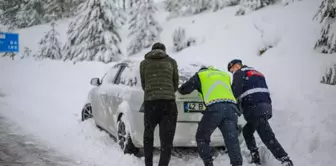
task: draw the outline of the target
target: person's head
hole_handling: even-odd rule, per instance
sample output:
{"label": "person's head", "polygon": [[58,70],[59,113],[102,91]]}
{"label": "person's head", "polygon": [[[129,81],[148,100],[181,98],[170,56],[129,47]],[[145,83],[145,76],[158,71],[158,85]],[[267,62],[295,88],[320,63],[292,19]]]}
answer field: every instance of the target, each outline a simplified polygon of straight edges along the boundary
{"label": "person's head", "polygon": [[166,52],[166,48],[164,44],[158,42],[156,43],[152,46],[152,50],[161,50],[165,52]]}
{"label": "person's head", "polygon": [[230,62],[228,65],[228,71],[232,73],[236,72],[237,70],[241,69],[242,65],[242,61],[238,59],[235,59],[231,61]]}

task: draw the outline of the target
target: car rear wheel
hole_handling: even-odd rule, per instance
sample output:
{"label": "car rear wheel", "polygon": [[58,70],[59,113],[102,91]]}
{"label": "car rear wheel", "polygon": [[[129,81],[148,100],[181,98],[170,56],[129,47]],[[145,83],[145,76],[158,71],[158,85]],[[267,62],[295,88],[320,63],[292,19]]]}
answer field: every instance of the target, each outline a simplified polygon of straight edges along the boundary
{"label": "car rear wheel", "polygon": [[91,104],[87,104],[83,107],[82,114],[82,121],[89,119],[93,117],[92,113],[92,109]]}
{"label": "car rear wheel", "polygon": [[130,136],[129,130],[128,132],[127,129],[125,122],[124,122],[122,117],[121,117],[117,124],[117,137],[116,135],[117,142],[120,147],[125,154],[134,154],[134,155],[138,153],[139,152],[139,148],[135,147]]}

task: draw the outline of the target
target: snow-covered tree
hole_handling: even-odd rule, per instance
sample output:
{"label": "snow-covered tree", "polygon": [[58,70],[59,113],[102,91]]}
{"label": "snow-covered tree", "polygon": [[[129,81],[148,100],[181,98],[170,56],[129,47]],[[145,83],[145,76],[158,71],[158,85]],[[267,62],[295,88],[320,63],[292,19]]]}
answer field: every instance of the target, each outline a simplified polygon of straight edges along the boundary
{"label": "snow-covered tree", "polygon": [[45,12],[44,3],[45,3],[44,0],[26,0],[24,5],[22,5],[16,16],[16,18],[18,22],[18,28],[24,28],[32,26],[47,22],[44,19]]}
{"label": "snow-covered tree", "polygon": [[241,0],[178,0],[180,1],[172,0],[166,0],[164,2],[165,4],[165,8],[170,14],[169,18],[173,18],[179,16],[192,15],[200,13],[209,10],[216,11],[224,8],[224,7],[237,5],[239,4]]}
{"label": "snow-covered tree", "polygon": [[240,1],[241,0],[212,0],[212,2],[213,10],[216,11],[224,8],[225,7],[238,5]]}
{"label": "snow-covered tree", "polygon": [[44,4],[45,12],[44,19],[48,21],[59,20],[59,19],[71,17],[76,15],[77,14],[79,9],[78,6],[80,6],[86,0],[44,0],[47,2]]}
{"label": "snow-covered tree", "polygon": [[236,14],[237,15],[244,15],[252,11],[258,10],[265,7],[275,3],[278,0],[242,0],[240,1],[241,9],[240,7]]}
{"label": "snow-covered tree", "polygon": [[74,1],[70,0],[45,0],[45,13],[44,18],[49,21],[52,20],[56,20],[72,16],[71,13],[71,4]]}
{"label": "snow-covered tree", "polygon": [[22,59],[26,57],[31,57],[32,55],[32,50],[28,47],[24,47],[24,52],[22,56]]}
{"label": "snow-covered tree", "polygon": [[75,15],[77,11],[77,6],[86,0],[0,0],[0,23],[7,25],[10,29],[17,28],[23,28],[44,23],[47,23],[53,20],[58,20],[63,18],[70,17]]}
{"label": "snow-covered tree", "polygon": [[5,53],[1,53],[1,56],[4,57],[10,57],[13,61],[14,59],[14,58],[16,55],[16,53],[11,52],[7,52]]}
{"label": "snow-covered tree", "polygon": [[324,76],[322,76],[322,78],[321,83],[326,84],[332,85],[336,85],[336,63],[334,66],[328,67],[326,69]]}
{"label": "snow-covered tree", "polygon": [[242,0],[241,3],[241,5],[252,10],[257,10],[267,5],[266,4],[263,0]]}
{"label": "snow-covered tree", "polygon": [[129,37],[131,37],[131,39],[129,45],[127,49],[129,55],[133,55],[141,51],[142,49],[150,47],[153,43],[157,42],[158,38],[159,35],[162,30],[162,28],[159,24],[154,17],[155,13],[157,9],[156,8],[153,4],[152,0],[147,0],[149,1],[138,1],[134,8],[132,8],[131,14],[132,14],[131,18],[129,22],[130,23],[129,30]]}
{"label": "snow-covered tree", "polygon": [[7,26],[0,24],[0,32],[7,32],[9,29]]}
{"label": "snow-covered tree", "polygon": [[196,42],[194,38],[187,38],[186,33],[184,28],[179,27],[179,28],[176,29],[173,34],[174,51],[177,52],[178,52],[190,46]]}
{"label": "snow-covered tree", "polygon": [[180,1],[172,0],[166,0],[164,1],[166,12],[167,10],[170,14],[169,17],[172,18],[179,16],[181,14],[181,10],[184,5],[184,2],[187,0],[178,0]]}
{"label": "snow-covered tree", "polygon": [[24,1],[22,0],[0,0],[0,11],[1,9],[0,16],[0,23],[7,26],[10,29],[16,28],[18,26],[18,22],[16,18],[17,14],[20,10],[24,3]]}
{"label": "snow-covered tree", "polygon": [[296,1],[302,1],[300,0],[281,0],[281,3],[285,5],[287,5]]}
{"label": "snow-covered tree", "polygon": [[184,2],[184,6],[185,6],[182,12],[183,12],[183,15],[190,15],[197,14],[212,8],[212,1],[210,0],[187,0]]}
{"label": "snow-covered tree", "polygon": [[323,26],[321,32],[321,36],[319,40],[316,43],[314,48],[319,51],[323,53],[331,54],[336,52],[336,41],[335,34],[336,28],[335,24],[336,6],[336,2],[333,0],[323,0],[317,13],[314,18],[315,19],[319,20],[320,22]]}
{"label": "snow-covered tree", "polygon": [[81,9],[82,12],[80,16],[70,24],[68,31],[68,41],[64,47],[65,51],[65,60],[82,61],[100,61],[106,63],[116,61],[121,59],[122,53],[119,46],[121,39],[118,33],[118,29],[123,21],[119,19],[121,15],[115,5],[115,0],[88,0],[82,4]]}
{"label": "snow-covered tree", "polygon": [[53,22],[51,24],[51,30],[46,33],[46,34],[39,43],[40,45],[40,50],[36,58],[39,59],[44,59],[46,58],[54,60],[61,60],[62,58],[61,47],[61,43],[59,42],[59,38],[60,34],[56,31],[56,24],[57,23]]}

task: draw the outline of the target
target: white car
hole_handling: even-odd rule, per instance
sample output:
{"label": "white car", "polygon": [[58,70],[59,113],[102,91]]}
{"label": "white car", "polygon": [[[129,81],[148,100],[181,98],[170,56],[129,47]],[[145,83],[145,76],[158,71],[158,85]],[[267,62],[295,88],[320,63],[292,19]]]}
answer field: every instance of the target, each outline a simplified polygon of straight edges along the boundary
{"label": "white car", "polygon": [[[102,79],[93,78],[90,83],[95,86],[89,93],[87,102],[82,111],[82,121],[92,117],[97,127],[109,133],[112,137],[116,139],[124,153],[137,153],[139,149],[143,147],[144,117],[142,104],[144,95],[141,85],[139,67],[140,61],[125,61],[115,65],[104,75]],[[177,121],[176,132],[173,143],[174,147],[197,147],[195,139],[195,134],[200,120],[202,116],[200,112],[205,106],[197,91],[187,95],[182,95],[176,92],[176,100],[178,111],[178,117]],[[187,80],[200,69],[201,65],[189,64],[179,67],[180,85]],[[216,147],[224,147],[224,142],[223,137],[219,129],[216,129],[211,137],[211,146]],[[239,133],[240,144],[243,141],[241,129],[245,122],[241,115],[238,123]],[[159,130],[157,126],[155,132],[154,143],[154,147],[160,148]]]}

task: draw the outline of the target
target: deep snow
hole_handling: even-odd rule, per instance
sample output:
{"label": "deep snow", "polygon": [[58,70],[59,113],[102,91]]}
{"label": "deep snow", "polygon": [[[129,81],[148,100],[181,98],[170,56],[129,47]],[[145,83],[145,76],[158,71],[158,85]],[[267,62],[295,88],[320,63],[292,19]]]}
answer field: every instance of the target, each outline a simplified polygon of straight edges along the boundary
{"label": "deep snow", "polygon": [[[251,13],[246,16],[233,16],[238,7],[231,7],[215,13],[208,13],[165,21],[164,17],[168,14],[162,12],[159,17],[164,29],[161,35],[161,41],[165,43],[170,53],[172,45],[172,32],[179,26],[185,27],[187,34],[199,39],[197,46],[191,47],[176,54],[170,54],[178,61],[179,65],[189,62],[200,62],[210,64],[225,70],[228,62],[234,58],[241,58],[247,65],[251,65],[265,74],[272,94],[274,115],[270,122],[278,139],[289,154],[297,166],[336,166],[334,151],[336,147],[336,130],[332,127],[336,125],[335,99],[336,87],[318,83],[326,66],[336,62],[336,55],[324,55],[314,52],[313,47],[319,35],[320,25],[312,20],[321,0],[306,0],[291,4],[287,6],[276,5]],[[53,61],[34,61],[29,59],[17,60],[0,59],[0,92],[0,115],[10,119],[24,128],[27,133],[35,135],[42,141],[73,158],[82,165],[109,165],[136,166],[143,165],[143,159],[128,155],[123,155],[109,136],[96,128],[93,121],[80,122],[80,112],[86,100],[88,91],[93,87],[89,84],[91,77],[101,77],[112,64],[107,65],[87,62],[75,64]],[[37,43],[46,29],[46,24],[18,31],[21,36],[21,47],[28,46],[34,51],[38,50]],[[185,160],[173,157],[170,165],[179,166],[192,166],[203,164],[199,158]],[[63,43],[66,38],[65,33],[69,20],[59,21],[59,28]],[[229,165],[228,156],[224,155],[215,159],[215,165]],[[258,49],[272,43],[274,47],[261,56],[257,55]],[[281,166],[271,155],[267,160],[269,166]],[[131,58],[143,59],[143,53]],[[121,33],[126,36],[127,31]],[[242,151],[247,152],[244,146]],[[159,160],[157,155],[155,161]]]}
{"label": "deep snow", "polygon": [[54,166],[78,166],[78,164],[70,158],[72,157],[66,157],[57,151],[47,146],[42,142],[36,141],[33,135],[29,135],[18,132],[22,129],[10,122],[6,119],[0,116],[0,143],[1,141],[0,148],[0,165],[3,166],[32,166],[30,165],[39,166],[43,166],[47,165]]}

